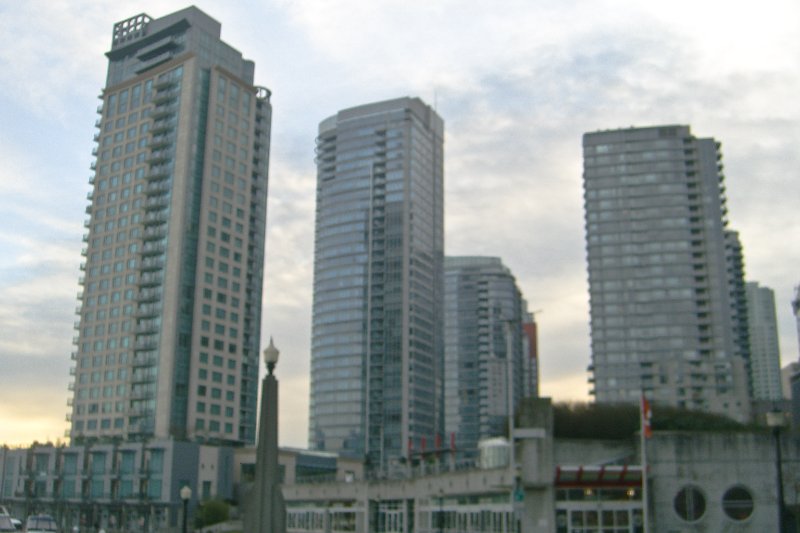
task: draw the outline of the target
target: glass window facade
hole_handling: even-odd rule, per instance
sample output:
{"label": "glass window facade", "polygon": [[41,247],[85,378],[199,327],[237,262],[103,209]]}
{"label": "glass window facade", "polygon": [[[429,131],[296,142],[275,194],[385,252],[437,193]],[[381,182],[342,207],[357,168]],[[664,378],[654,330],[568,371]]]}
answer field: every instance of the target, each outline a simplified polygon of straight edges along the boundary
{"label": "glass window facade", "polygon": [[373,466],[407,454],[407,443],[432,441],[441,429],[442,286],[443,266],[443,123],[433,110],[418,99],[404,98],[345,110],[321,123],[317,146],[318,165],[312,346],[312,371],[309,440],[312,448],[369,456]]}

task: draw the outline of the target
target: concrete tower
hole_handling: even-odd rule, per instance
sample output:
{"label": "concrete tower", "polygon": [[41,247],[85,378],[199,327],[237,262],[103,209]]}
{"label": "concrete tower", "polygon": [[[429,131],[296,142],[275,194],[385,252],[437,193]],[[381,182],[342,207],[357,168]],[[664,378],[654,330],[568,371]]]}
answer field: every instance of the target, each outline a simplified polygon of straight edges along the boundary
{"label": "concrete tower", "polygon": [[87,213],[82,283],[76,341],[70,436],[74,439],[117,437],[127,438],[172,437],[237,444],[255,441],[257,386],[271,109],[268,90],[254,85],[254,64],[220,39],[220,24],[196,8],[191,7],[155,20],[144,13],[114,24],[106,85],[101,93],[89,207]]}
{"label": "concrete tower", "polygon": [[774,292],[770,288],[761,286],[756,282],[747,282],[746,290],[750,345],[751,349],[750,366],[750,374],[754,401],[771,402],[780,402],[783,398],[781,379],[780,354]]}
{"label": "concrete tower", "polygon": [[688,126],[664,126],[595,132],[583,135],[586,232],[591,313],[593,391],[598,402],[637,402],[642,391],[654,402],[727,414],[741,420],[748,419],[750,410],[747,373],[748,346],[741,249],[735,233],[727,230],[728,221],[720,146],[714,139],[693,137]]}

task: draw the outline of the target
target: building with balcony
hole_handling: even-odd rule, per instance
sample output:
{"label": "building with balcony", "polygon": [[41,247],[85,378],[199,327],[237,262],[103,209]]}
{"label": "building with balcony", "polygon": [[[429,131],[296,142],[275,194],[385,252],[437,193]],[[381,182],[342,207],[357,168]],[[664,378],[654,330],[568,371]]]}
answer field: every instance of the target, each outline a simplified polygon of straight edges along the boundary
{"label": "building with balcony", "polygon": [[73,361],[68,436],[75,442],[115,439],[133,440],[173,438],[232,444],[254,443],[255,435],[271,107],[268,89],[254,85],[254,64],[220,38],[221,24],[193,6],[158,19],[142,14],[114,24],[106,83],[100,97],[87,215]]}
{"label": "building with balcony", "polygon": [[774,293],[770,288],[761,286],[756,282],[747,282],[746,288],[750,349],[750,373],[752,386],[753,400],[757,402],[773,403],[780,404],[784,399],[782,387],[779,345]]}
{"label": "building with balcony", "polygon": [[726,414],[738,420],[750,419],[748,362],[750,358],[741,246],[735,232],[729,230],[722,159],[719,143],[710,138],[696,138],[687,126],[660,126],[592,132],[583,136],[585,216],[590,301],[592,362],[590,368],[594,396],[598,402],[638,402],[642,393],[659,403]]}
{"label": "building with balcony", "polygon": [[419,449],[423,440],[432,443],[442,429],[442,398],[443,200],[443,122],[433,109],[417,98],[402,98],[345,109],[320,123],[317,141],[317,188],[313,300],[309,448],[367,458],[372,468],[383,468],[407,459],[410,449]]}
{"label": "building with balcony", "polygon": [[455,257],[447,256],[445,260],[445,368],[444,377],[445,433],[452,442],[438,443],[457,449],[460,457],[476,457],[480,440],[507,434],[509,415],[513,413],[521,398],[537,395],[538,386],[530,383],[535,371],[531,366],[536,357],[531,357],[530,346],[536,340],[524,328],[533,321],[527,310],[527,305],[510,270],[496,257],[461,256]]}

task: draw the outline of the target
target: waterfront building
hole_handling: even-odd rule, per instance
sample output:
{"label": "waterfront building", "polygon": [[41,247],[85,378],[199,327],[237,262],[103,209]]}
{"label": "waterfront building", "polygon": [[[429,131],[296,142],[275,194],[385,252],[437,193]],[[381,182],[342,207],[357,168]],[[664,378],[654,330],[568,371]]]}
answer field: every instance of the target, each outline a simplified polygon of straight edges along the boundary
{"label": "waterfront building", "polygon": [[151,532],[174,531],[180,520],[183,503],[178,495],[183,486],[193,487],[193,498],[189,503],[192,514],[198,502],[213,498],[230,499],[234,496],[233,478],[234,448],[175,441],[171,439],[154,439],[137,442],[113,442],[66,446],[49,443],[14,449],[0,448],[0,500],[14,516],[24,517],[36,513],[47,513],[55,518],[61,531],[86,530],[144,531]]}
{"label": "waterfront building", "polygon": [[345,109],[320,123],[317,141],[317,177],[309,441],[310,448],[367,457],[373,468],[408,458],[411,451],[433,442],[442,427],[442,377],[443,179],[443,122],[433,109],[417,98],[402,98]]}
{"label": "waterfront building", "polygon": [[729,230],[720,144],[711,138],[696,138],[687,126],[661,126],[592,132],[583,137],[586,234],[590,296],[592,363],[590,367],[593,393],[598,402],[638,402],[642,392],[658,403],[727,414],[741,421],[750,418],[750,404],[747,365],[749,356],[741,247],[736,233]]}
{"label": "waterfront building", "polygon": [[445,432],[451,439],[450,445],[458,449],[459,458],[474,457],[477,453],[480,440],[508,434],[508,417],[513,413],[521,398],[531,394],[530,344],[532,340],[523,327],[532,318],[527,311],[525,301],[510,270],[497,257],[449,256],[445,258],[445,370],[444,374],[445,408]]}
{"label": "waterfront building", "polygon": [[255,442],[257,386],[271,110],[268,89],[254,85],[254,63],[220,39],[221,24],[193,6],[160,18],[141,14],[114,24],[106,84],[100,96],[87,218],[74,352],[69,417],[72,442],[109,438],[136,440],[173,438],[235,444]]}
{"label": "waterfront building", "polygon": [[746,286],[750,349],[750,372],[754,402],[782,402],[783,398],[778,337],[777,320],[775,308],[774,292],[770,288],[761,286],[756,282],[748,282]]}

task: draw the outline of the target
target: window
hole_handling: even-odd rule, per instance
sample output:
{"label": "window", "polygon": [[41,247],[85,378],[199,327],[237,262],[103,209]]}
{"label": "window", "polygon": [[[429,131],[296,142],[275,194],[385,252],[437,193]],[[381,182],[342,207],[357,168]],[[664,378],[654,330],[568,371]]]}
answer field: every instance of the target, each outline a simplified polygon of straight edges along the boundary
{"label": "window", "polygon": [[723,496],[722,502],[723,510],[728,517],[734,520],[741,521],[745,520],[751,516],[754,508],[754,504],[752,496],[746,488],[741,486],[736,486],[727,490]]}
{"label": "window", "polygon": [[695,486],[687,485],[677,493],[673,501],[674,509],[680,518],[686,521],[691,522],[697,521],[705,514],[706,504],[705,498],[701,491]]}

